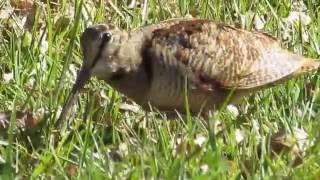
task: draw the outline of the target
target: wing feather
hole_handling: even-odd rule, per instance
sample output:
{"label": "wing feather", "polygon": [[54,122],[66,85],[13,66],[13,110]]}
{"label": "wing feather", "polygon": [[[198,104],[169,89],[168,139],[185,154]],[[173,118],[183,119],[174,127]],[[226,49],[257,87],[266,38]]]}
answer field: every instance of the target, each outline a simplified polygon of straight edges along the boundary
{"label": "wing feather", "polygon": [[163,24],[149,28],[152,30],[151,37],[151,45],[149,49],[149,53],[156,57],[155,59],[161,59],[165,65],[172,64],[193,84],[206,90],[211,91],[220,88],[230,89],[234,88],[239,89],[245,89],[256,88],[273,83],[292,74],[303,65],[304,59],[298,56],[282,50],[275,38],[260,32],[250,32],[212,21],[199,19],[186,20],[168,21],[167,25]]}

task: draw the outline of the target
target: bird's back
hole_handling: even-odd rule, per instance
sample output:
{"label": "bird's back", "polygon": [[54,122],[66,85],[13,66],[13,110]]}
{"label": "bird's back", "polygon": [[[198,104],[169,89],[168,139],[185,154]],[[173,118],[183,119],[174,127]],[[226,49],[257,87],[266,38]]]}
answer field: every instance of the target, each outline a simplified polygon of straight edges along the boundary
{"label": "bird's back", "polygon": [[188,20],[169,21],[168,25],[163,24],[149,28],[150,34],[143,51],[145,60],[152,64],[152,77],[151,84],[147,99],[158,108],[163,109],[184,109],[185,101],[185,95],[187,94],[191,109],[197,112],[202,108],[211,109],[221,105],[231,90],[235,90],[235,98],[278,82],[284,79],[290,78],[296,75],[319,68],[319,63],[314,61],[309,61],[302,57],[291,53],[282,49],[276,39],[264,33],[258,32],[251,32],[239,29],[220,23],[207,20],[192,19]]}

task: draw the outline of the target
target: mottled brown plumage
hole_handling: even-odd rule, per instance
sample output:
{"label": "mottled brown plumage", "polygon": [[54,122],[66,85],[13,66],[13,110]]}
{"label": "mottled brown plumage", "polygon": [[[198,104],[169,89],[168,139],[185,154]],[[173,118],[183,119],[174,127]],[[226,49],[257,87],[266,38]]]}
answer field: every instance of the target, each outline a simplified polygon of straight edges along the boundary
{"label": "mottled brown plumage", "polygon": [[265,88],[284,80],[318,69],[320,65],[318,61],[305,58],[282,49],[276,39],[264,33],[247,31],[223,24],[208,20],[196,19],[176,19],[162,22],[158,24],[138,28],[131,31],[125,31],[109,25],[99,25],[87,28],[80,39],[84,57],[83,65],[72,93],[79,91],[91,76],[95,76],[106,81],[113,87],[145,108],[149,108],[149,103],[162,111],[170,111],[175,110],[183,112],[185,108],[185,93],[186,91],[191,112],[196,113],[216,109],[223,103],[230,92],[234,90],[230,103],[234,103],[238,99],[254,91]]}

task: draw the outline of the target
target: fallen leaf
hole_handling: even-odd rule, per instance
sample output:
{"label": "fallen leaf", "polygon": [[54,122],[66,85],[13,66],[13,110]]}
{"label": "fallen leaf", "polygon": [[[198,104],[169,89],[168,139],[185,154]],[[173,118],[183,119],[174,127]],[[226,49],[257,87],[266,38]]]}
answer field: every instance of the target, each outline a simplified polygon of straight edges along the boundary
{"label": "fallen leaf", "polygon": [[11,6],[18,10],[22,10],[26,11],[32,9],[35,3],[33,0],[11,0],[10,2]]}
{"label": "fallen leaf", "polygon": [[[17,111],[16,114],[16,127],[13,128],[18,130],[18,132],[23,131],[26,129],[28,129],[34,127],[40,122],[39,117],[34,115],[29,112],[25,112]],[[3,131],[8,129],[9,127],[12,112],[0,112],[0,130]]]}
{"label": "fallen leaf", "polygon": [[36,12],[36,5],[34,0],[11,0],[10,3],[14,10],[16,16],[15,21],[20,27],[21,28],[32,29],[34,23]]}
{"label": "fallen leaf", "polygon": [[293,146],[292,142],[289,142],[288,136],[284,130],[281,130],[279,131],[273,135],[272,134],[270,145],[271,151],[275,154],[279,155],[281,153],[285,151],[289,151],[292,147]]}
{"label": "fallen leaf", "polygon": [[270,148],[274,155],[279,155],[285,153],[291,156],[291,161],[293,166],[297,166],[303,162],[303,157],[304,157],[307,146],[311,144],[311,142],[308,138],[308,134],[302,129],[293,127],[295,128],[292,128],[292,133],[287,132],[283,129],[280,130],[275,134],[271,137]]}
{"label": "fallen leaf", "polygon": [[67,166],[67,170],[68,174],[72,175],[76,175],[78,171],[78,166],[74,164],[70,164]]}

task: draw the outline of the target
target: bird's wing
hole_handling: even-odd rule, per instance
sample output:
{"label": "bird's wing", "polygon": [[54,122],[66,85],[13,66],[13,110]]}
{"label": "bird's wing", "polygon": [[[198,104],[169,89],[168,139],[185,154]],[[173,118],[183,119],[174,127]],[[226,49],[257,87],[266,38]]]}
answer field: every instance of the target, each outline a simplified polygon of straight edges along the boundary
{"label": "bird's wing", "polygon": [[273,83],[292,74],[303,65],[305,59],[281,49],[276,39],[266,34],[258,32],[251,32],[239,29],[223,24],[207,20],[195,19],[188,20],[168,21],[168,25],[162,24],[156,28],[152,28],[151,38],[148,47],[148,52],[151,56],[161,60],[165,64],[169,66],[174,66],[191,82],[207,90],[213,90],[217,88],[234,89],[245,89],[256,88]]}

